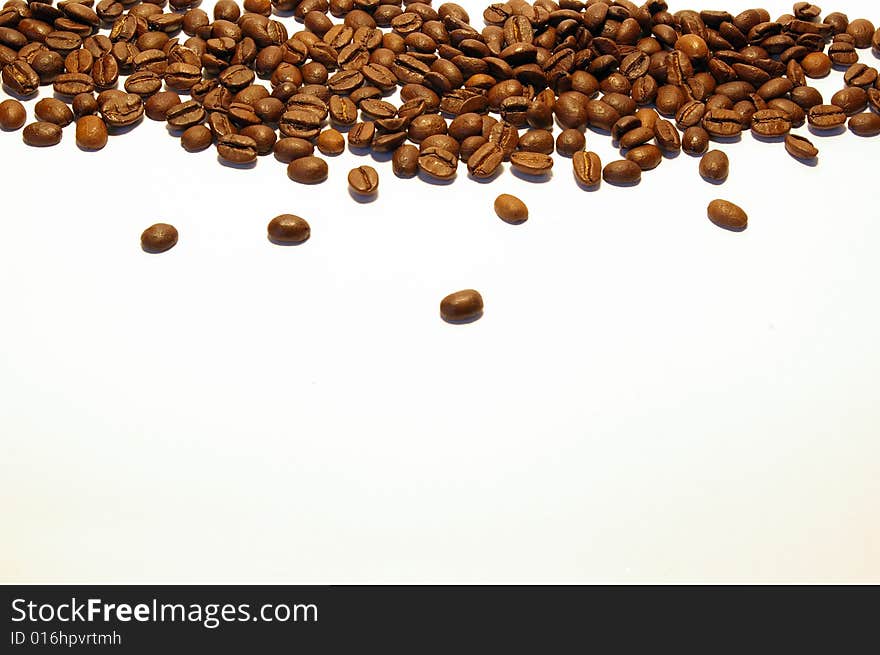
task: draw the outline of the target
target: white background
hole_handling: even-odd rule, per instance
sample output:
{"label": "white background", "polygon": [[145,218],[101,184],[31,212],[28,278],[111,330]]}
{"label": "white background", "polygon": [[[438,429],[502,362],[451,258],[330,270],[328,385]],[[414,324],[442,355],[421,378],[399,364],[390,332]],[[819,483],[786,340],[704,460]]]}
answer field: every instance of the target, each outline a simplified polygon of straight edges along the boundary
{"label": "white background", "polygon": [[[330,179],[319,187],[296,185],[271,155],[249,171],[220,166],[213,150],[188,155],[160,124],[148,121],[95,154],[78,151],[71,126],[57,148],[25,147],[19,133],[0,133],[3,199],[0,246],[0,502],[3,520],[0,577],[5,582],[690,582],[713,581],[880,582],[880,368],[878,139],[810,137],[822,152],[812,169],[790,158],[779,143],[759,143],[748,134],[730,146],[731,176],[721,187],[700,180],[697,160],[684,154],[646,175],[639,187],[585,192],[574,185],[569,160],[558,156],[552,180],[532,184],[506,171],[491,185],[469,180],[464,169],[448,187],[394,178],[389,162],[374,164],[382,178],[377,201],[359,205],[347,193],[348,169],[371,160],[348,153],[330,160]],[[462,327],[441,322],[437,309],[444,294],[470,286],[483,292],[485,317]],[[313,238],[300,247],[278,247],[266,241],[266,222],[283,211],[306,217]],[[743,234],[721,230],[706,220],[706,204],[717,196],[735,201],[749,212],[750,226]],[[139,248],[140,231],[159,220],[177,225],[181,242],[165,255],[147,255]],[[492,200],[501,192],[515,193],[531,207],[528,223],[511,227],[493,215]],[[849,0],[822,9],[880,20],[873,2]],[[587,145],[607,162],[617,157],[608,137],[589,132]],[[815,83],[828,99],[844,82],[835,74]],[[757,3],[730,1],[700,7],[740,10]],[[464,0],[479,26],[483,3]],[[790,2],[769,2],[772,15],[790,11]]]}

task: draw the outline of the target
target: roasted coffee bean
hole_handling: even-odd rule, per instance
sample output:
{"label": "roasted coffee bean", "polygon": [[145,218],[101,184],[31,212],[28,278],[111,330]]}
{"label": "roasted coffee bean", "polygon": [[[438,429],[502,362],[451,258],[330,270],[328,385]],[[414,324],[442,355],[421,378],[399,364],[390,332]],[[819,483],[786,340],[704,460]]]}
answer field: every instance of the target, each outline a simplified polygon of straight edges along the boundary
{"label": "roasted coffee bean", "polygon": [[56,145],[61,141],[62,135],[62,129],[56,124],[42,121],[32,123],[24,127],[22,134],[23,142],[31,146],[43,147]]}
{"label": "roasted coffee bean", "polygon": [[717,199],[710,202],[708,206],[707,213],[710,220],[720,227],[734,231],[741,231],[747,228],[748,220],[747,213],[734,203],[721,199]]}
{"label": "roasted coffee bean", "polygon": [[528,209],[524,202],[515,196],[508,194],[501,194],[494,200],[494,209],[499,218],[508,223],[515,224],[519,224],[525,222],[528,218]]}
{"label": "roasted coffee bean", "polygon": [[345,148],[345,138],[339,131],[329,128],[321,132],[316,139],[316,145],[319,151],[324,155],[333,156],[341,154]]}
{"label": "roasted coffee bean", "polygon": [[78,118],[84,116],[98,114],[99,108],[96,99],[92,94],[88,93],[79,94],[72,99],[72,107],[74,116]]}
{"label": "roasted coffee bean", "polygon": [[16,100],[12,99],[8,99],[0,102],[0,129],[7,131],[17,130],[25,124],[27,115],[24,106]]}
{"label": "roasted coffee bean", "polygon": [[693,155],[702,155],[707,151],[710,140],[710,136],[706,130],[699,126],[696,126],[686,129],[681,138],[682,150],[688,154]]}
{"label": "roasted coffee bean", "polygon": [[849,119],[849,129],[855,134],[865,137],[877,136],[880,132],[880,115],[871,112],[856,114]]}
{"label": "roasted coffee bean", "polygon": [[467,289],[450,294],[443,299],[440,304],[440,312],[442,319],[450,323],[462,323],[474,321],[482,316],[484,309],[484,302],[480,293],[472,289]]}
{"label": "roasted coffee bean", "polygon": [[72,110],[64,103],[54,98],[44,98],[37,102],[34,108],[34,115],[41,121],[53,123],[61,127],[65,127],[74,121],[74,116]]}
{"label": "roasted coffee bean", "polygon": [[519,150],[547,154],[551,154],[554,150],[554,141],[551,131],[540,129],[530,129],[520,137],[517,146]]}
{"label": "roasted coffee bean", "polygon": [[489,178],[497,171],[504,159],[504,153],[501,147],[495,143],[490,142],[486,142],[475,151],[467,160],[467,167],[470,174],[477,178],[482,179]]}
{"label": "roasted coffee bean", "polygon": [[412,145],[406,144],[397,148],[394,152],[392,158],[392,169],[395,175],[402,178],[409,178],[413,177],[417,174],[419,167],[419,149]]}
{"label": "roasted coffee bean", "polygon": [[641,179],[642,170],[637,163],[627,160],[620,160],[609,163],[604,167],[602,175],[604,180],[610,184],[619,185],[630,185],[637,184]]}
{"label": "roasted coffee bean", "polygon": [[700,124],[706,111],[706,107],[704,103],[696,101],[690,101],[681,106],[676,114],[676,125],[683,130]]}
{"label": "roasted coffee bean", "polygon": [[348,136],[349,145],[353,148],[366,148],[370,146],[375,135],[375,125],[372,121],[356,123],[349,131]]}
{"label": "roasted coffee bean", "polygon": [[637,164],[642,171],[651,170],[657,167],[662,161],[662,152],[656,145],[650,144],[646,144],[635,147],[627,152],[626,159]]}
{"label": "roasted coffee bean", "polygon": [[834,105],[817,105],[810,108],[807,115],[809,124],[815,129],[820,130],[833,130],[841,126],[846,122],[847,116],[844,110]]}
{"label": "roasted coffee bean", "polygon": [[125,127],[133,124],[140,120],[145,112],[144,103],[138,95],[128,93],[114,92],[117,93],[104,102],[98,101],[100,113],[106,124],[112,127]]}
{"label": "roasted coffee bean", "polygon": [[162,77],[151,71],[141,71],[132,74],[125,80],[124,87],[126,91],[140,96],[143,98],[147,98],[159,92],[162,87]]}
{"label": "roasted coffee bean", "polygon": [[374,195],[378,192],[379,176],[375,169],[369,166],[360,166],[351,170],[348,175],[348,182],[351,189],[354,193],[361,195]]}
{"label": "roasted coffee bean", "polygon": [[288,176],[294,181],[305,184],[316,184],[322,182],[328,178],[328,167],[326,161],[316,156],[306,156],[293,160],[288,166]]}
{"label": "roasted coffee bean", "polygon": [[866,48],[870,47],[875,31],[875,26],[869,20],[859,18],[849,22],[846,33],[853,37],[855,48]]}
{"label": "roasted coffee bean", "polygon": [[455,176],[457,167],[457,156],[453,153],[442,148],[432,146],[421,150],[418,159],[418,163],[419,169],[431,176],[442,180],[446,179],[450,179]]}
{"label": "roasted coffee bean", "polygon": [[257,145],[255,141],[251,138],[243,135],[235,134],[231,134],[218,137],[217,142],[217,149],[219,157],[226,162],[234,164],[248,164],[254,162],[258,156]]}
{"label": "roasted coffee bean", "polygon": [[22,59],[17,59],[3,67],[2,74],[2,82],[13,92],[21,96],[28,96],[37,92],[40,82],[39,76],[29,63]]}
{"label": "roasted coffee bean", "polygon": [[742,130],[742,117],[736,111],[719,109],[713,109],[706,112],[703,118],[702,123],[703,128],[711,135],[717,137],[733,137],[740,134]]}
{"label": "roasted coffee bean", "polygon": [[656,122],[654,129],[654,134],[657,145],[665,152],[673,153],[681,151],[681,140],[678,131],[670,121],[664,119]]}
{"label": "roasted coffee bean", "polygon": [[53,88],[56,93],[63,96],[72,97],[82,93],[92,93],[95,89],[95,82],[89,75],[81,73],[65,73],[57,76],[53,83]]}
{"label": "roasted coffee bean", "polygon": [[812,52],[807,55],[801,60],[800,64],[807,76],[814,79],[826,77],[832,69],[832,62],[828,55],[822,52]]}
{"label": "roasted coffee bean", "polygon": [[654,130],[646,127],[638,127],[627,132],[621,136],[619,144],[620,148],[625,150],[640,146],[647,143],[654,138]]}
{"label": "roasted coffee bean", "polygon": [[304,139],[293,137],[286,137],[276,141],[273,150],[276,159],[284,163],[289,163],[300,158],[313,155],[314,149],[313,144]]}
{"label": "roasted coffee bean", "polygon": [[868,106],[868,94],[864,89],[857,87],[848,87],[834,94],[831,99],[831,104],[841,108],[848,115],[852,115],[862,111]]}
{"label": "roasted coffee bean", "polygon": [[186,129],[181,136],[181,144],[184,149],[189,152],[199,152],[208,148],[213,143],[213,134],[211,130],[204,125],[195,125]]}
{"label": "roasted coffee bean", "polygon": [[444,118],[437,114],[423,114],[414,118],[410,123],[407,130],[409,138],[416,143],[420,143],[429,137],[438,134],[447,134],[447,124]]}
{"label": "roasted coffee bean", "polygon": [[792,127],[799,127],[803,125],[806,120],[806,114],[800,106],[786,98],[775,98],[767,102],[768,108],[782,110],[786,115],[788,119],[791,123]]}
{"label": "roasted coffee bean", "polygon": [[701,159],[699,167],[700,174],[704,179],[718,182],[726,180],[729,174],[729,158],[723,151],[713,150],[705,153]]}
{"label": "roasted coffee bean", "polygon": [[239,132],[240,135],[248,137],[255,141],[258,156],[263,156],[272,152],[277,139],[276,131],[267,125],[261,124],[245,126]]}
{"label": "roasted coffee bean", "polygon": [[[614,124],[620,119],[621,115],[614,107],[604,100],[589,100],[586,106],[589,126],[610,132]],[[577,127],[572,125],[566,125],[566,127]],[[604,97],[609,98],[610,94]]]}
{"label": "roasted coffee bean", "polygon": [[103,120],[99,117],[94,115],[87,115],[79,118],[76,122],[76,142],[79,147],[84,150],[99,150],[105,147],[108,141],[108,132],[107,127]]}
{"label": "roasted coffee bean", "polygon": [[556,152],[564,156],[572,156],[577,152],[584,150],[586,143],[586,139],[584,134],[578,130],[569,128],[562,131],[557,137],[555,143]]}
{"label": "roasted coffee bean", "polygon": [[787,152],[792,156],[798,159],[811,160],[817,157],[819,153],[818,149],[807,139],[798,135],[788,134],[785,139],[785,147]]}
{"label": "roasted coffee bean", "polygon": [[754,134],[763,137],[775,137],[782,136],[788,133],[792,126],[787,114],[781,110],[775,109],[764,109],[755,112],[752,116],[751,125],[751,129]]}
{"label": "roasted coffee bean", "polygon": [[159,91],[148,98],[145,102],[145,112],[148,118],[155,121],[166,121],[168,110],[181,104],[181,99],[177,93],[169,91]]}
{"label": "roasted coffee bean", "polygon": [[550,173],[553,166],[553,160],[550,156],[540,153],[518,151],[510,154],[510,162],[514,169],[522,173],[533,176],[544,176]]}
{"label": "roasted coffee bean", "polygon": [[599,156],[594,152],[578,151],[572,157],[572,161],[574,174],[577,181],[584,186],[589,187],[595,187],[600,184],[602,176],[602,165]]}
{"label": "roasted coffee bean", "polygon": [[878,73],[877,69],[870,67],[862,63],[857,63],[850,66],[844,74],[844,81],[849,86],[855,86],[867,88],[875,83],[878,78]]}
{"label": "roasted coffee bean", "polygon": [[268,239],[274,243],[281,244],[297,244],[302,243],[309,239],[310,235],[310,225],[306,220],[298,216],[290,214],[282,214],[273,218],[269,223],[267,227]]}
{"label": "roasted coffee bean", "polygon": [[141,236],[141,246],[144,251],[150,253],[160,253],[168,250],[177,244],[178,240],[178,231],[174,226],[164,223],[158,223],[151,226],[144,231]]}
{"label": "roasted coffee bean", "polygon": [[193,100],[189,100],[178,104],[166,110],[166,119],[169,126],[175,129],[184,129],[200,123],[204,121],[206,117],[206,112],[203,106],[197,101]]}

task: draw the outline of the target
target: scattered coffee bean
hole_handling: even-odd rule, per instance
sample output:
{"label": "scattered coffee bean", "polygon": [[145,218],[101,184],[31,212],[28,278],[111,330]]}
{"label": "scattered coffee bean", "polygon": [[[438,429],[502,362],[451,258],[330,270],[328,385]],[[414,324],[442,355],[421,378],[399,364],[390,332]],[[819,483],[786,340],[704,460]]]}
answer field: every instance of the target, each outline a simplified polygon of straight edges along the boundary
{"label": "scattered coffee bean", "polygon": [[661,150],[655,144],[644,144],[631,149],[626,155],[626,159],[637,164],[642,171],[651,170],[659,166],[663,159]]}
{"label": "scattered coffee bean", "polygon": [[351,170],[348,175],[348,182],[352,191],[360,195],[374,195],[378,192],[379,178],[377,171],[373,167],[367,166],[360,166]]}
{"label": "scattered coffee bean", "polygon": [[729,174],[729,158],[723,151],[715,150],[711,150],[702,156],[699,167],[700,175],[706,180],[719,182],[726,180]]}
{"label": "scattered coffee bean", "polygon": [[22,134],[23,141],[29,146],[43,147],[52,146],[60,143],[62,136],[62,130],[57,124],[42,121],[32,123],[24,127]]}
{"label": "scattered coffee bean", "polygon": [[210,129],[203,125],[195,125],[185,130],[181,136],[181,144],[183,148],[189,152],[198,152],[206,149],[213,143],[213,134]]}
{"label": "scattered coffee bean", "polygon": [[833,130],[844,124],[847,120],[847,116],[844,110],[839,107],[832,105],[817,105],[810,108],[807,114],[808,121],[811,126],[818,130]]}
{"label": "scattered coffee bean", "polygon": [[143,250],[149,253],[158,253],[166,251],[173,247],[178,242],[178,231],[174,226],[164,223],[158,223],[151,226],[144,231],[141,236],[141,245]]}
{"label": "scattered coffee bean", "polygon": [[849,120],[849,129],[854,133],[860,136],[866,137],[877,136],[880,132],[880,115],[873,113],[862,113],[852,116]]}
{"label": "scattered coffee bean", "polygon": [[619,185],[632,185],[638,183],[641,179],[642,169],[635,162],[627,160],[619,160],[607,164],[603,170],[603,179],[610,184]]}
{"label": "scattered coffee bean", "polygon": [[450,179],[455,176],[457,167],[457,159],[456,155],[442,148],[432,146],[426,148],[419,153],[418,162],[419,169],[423,171],[430,176],[441,180]]}
{"label": "scattered coffee bean", "polygon": [[322,131],[318,136],[316,140],[316,146],[321,153],[328,156],[333,156],[341,154],[345,149],[345,138],[337,129],[329,128]]}
{"label": "scattered coffee bean", "polygon": [[322,182],[328,178],[328,166],[325,160],[315,156],[306,156],[291,161],[288,167],[288,176],[294,181],[304,184],[316,184]]}
{"label": "scattered coffee bean", "polygon": [[397,148],[394,152],[392,158],[392,168],[395,175],[402,178],[411,178],[418,174],[419,166],[419,151],[417,147],[409,144],[405,144]]}
{"label": "scattered coffee bean", "polygon": [[310,225],[306,220],[298,216],[290,214],[282,214],[274,218],[269,222],[267,230],[269,239],[274,243],[285,244],[296,244],[301,243],[309,239],[310,235]]}
{"label": "scattered coffee bean", "polygon": [[56,124],[60,127],[64,127],[73,122],[74,118],[73,112],[68,105],[61,101],[54,98],[44,98],[37,102],[34,108],[35,116],[40,120]]}
{"label": "scattered coffee bean", "polygon": [[461,323],[470,322],[481,317],[484,309],[484,303],[480,293],[472,289],[467,289],[450,294],[443,299],[440,304],[440,313],[443,320],[452,323]]}
{"label": "scattered coffee bean", "polygon": [[600,158],[595,152],[587,151],[581,151],[575,153],[572,158],[573,169],[576,180],[582,185],[589,188],[596,187],[600,184],[602,177],[602,166]]}
{"label": "scattered coffee bean", "polygon": [[314,151],[314,146],[307,140],[295,137],[286,137],[276,141],[273,150],[276,159],[284,163],[289,163],[300,158],[313,155]]}
{"label": "scattered coffee bean", "polygon": [[808,160],[816,158],[819,153],[818,149],[807,139],[798,135],[788,134],[785,140],[785,147],[788,153],[797,159]]}
{"label": "scattered coffee bean", "polygon": [[95,115],[85,115],[76,120],[76,143],[81,149],[93,151],[101,149],[105,147],[108,141],[108,133],[107,128],[103,120],[99,117]]}
{"label": "scattered coffee bean", "polygon": [[687,128],[681,138],[682,149],[685,153],[696,156],[704,154],[708,148],[710,140],[710,136],[706,130],[699,126],[695,126]]}
{"label": "scattered coffee bean", "polygon": [[747,227],[748,219],[747,215],[740,207],[733,203],[722,199],[716,199],[709,203],[707,211],[709,219],[717,225],[723,228],[734,231],[742,231]]}
{"label": "scattered coffee bean", "polygon": [[20,129],[25,124],[27,115],[24,107],[19,101],[12,99],[7,99],[0,103],[0,130],[9,131]]}
{"label": "scattered coffee bean", "polygon": [[543,176],[550,173],[553,165],[553,160],[550,156],[541,153],[523,152],[513,152],[510,157],[510,161],[513,168],[522,173],[533,176]]}
{"label": "scattered coffee bean", "polygon": [[586,143],[585,135],[579,130],[568,128],[559,133],[555,143],[556,151],[563,156],[573,156],[576,152],[584,150]]}
{"label": "scattered coffee bean", "polygon": [[506,222],[513,224],[518,224],[524,222],[528,219],[528,209],[524,202],[515,196],[508,194],[500,194],[496,199],[494,203],[494,210],[499,217]]}

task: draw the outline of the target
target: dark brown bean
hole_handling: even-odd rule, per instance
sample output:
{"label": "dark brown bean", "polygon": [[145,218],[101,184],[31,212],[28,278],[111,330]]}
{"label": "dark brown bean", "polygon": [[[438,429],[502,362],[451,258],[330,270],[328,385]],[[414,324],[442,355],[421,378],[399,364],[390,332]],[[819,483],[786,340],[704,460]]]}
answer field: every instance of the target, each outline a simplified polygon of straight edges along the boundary
{"label": "dark brown bean", "polygon": [[450,294],[443,299],[440,304],[440,313],[443,320],[452,323],[462,323],[474,321],[482,316],[484,309],[484,302],[480,293],[472,289],[467,289]]}
{"label": "dark brown bean", "polygon": [[582,185],[588,187],[595,187],[600,184],[602,177],[602,165],[599,156],[594,152],[578,151],[572,157],[573,170],[576,180]]}
{"label": "dark brown bean", "polygon": [[700,175],[708,181],[719,182],[726,180],[729,174],[729,157],[722,151],[716,150],[712,150],[704,154],[701,159],[699,167]]}
{"label": "dark brown bean", "polygon": [[79,118],[76,123],[76,143],[81,149],[92,151],[99,150],[105,147],[108,141],[108,135],[107,126],[101,118],[95,115],[87,115]]}
{"label": "dark brown bean", "polygon": [[361,195],[374,195],[378,192],[379,178],[378,174],[374,168],[370,166],[360,166],[351,170],[348,175],[348,181],[350,189],[355,193]]}
{"label": "dark brown bean", "polygon": [[787,152],[792,156],[798,159],[807,160],[811,160],[817,157],[819,153],[818,149],[806,138],[792,134],[788,134],[785,139],[785,147]]}
{"label": "dark brown bean", "polygon": [[524,202],[515,196],[508,194],[501,194],[494,200],[494,210],[499,217],[506,222],[513,224],[519,224],[525,222],[528,218],[528,209]]}
{"label": "dark brown bean", "polygon": [[288,166],[288,176],[295,181],[304,184],[316,184],[322,182],[328,178],[328,167],[326,161],[316,156],[306,156],[293,160]]}
{"label": "dark brown bean", "polygon": [[630,185],[637,184],[641,179],[642,169],[635,162],[627,160],[620,160],[609,163],[603,168],[603,179],[610,184],[619,185]]}
{"label": "dark brown bean", "polygon": [[12,99],[8,99],[0,102],[0,130],[9,131],[20,129],[25,124],[27,115],[24,106],[16,100]]}
{"label": "dark brown bean", "polygon": [[22,133],[23,140],[27,145],[39,147],[44,147],[56,145],[61,141],[62,135],[62,130],[57,124],[46,122],[36,122],[26,125]]}
{"label": "dark brown bean", "polygon": [[282,214],[273,218],[269,223],[267,227],[268,239],[274,243],[281,244],[297,244],[302,243],[310,238],[310,225],[306,220],[298,216],[290,214]]}
{"label": "dark brown bean", "polygon": [[144,231],[141,236],[141,246],[144,251],[150,253],[160,253],[169,250],[178,243],[178,231],[174,226],[164,223],[158,223],[151,226]]}
{"label": "dark brown bean", "polygon": [[741,231],[747,228],[748,220],[747,214],[738,206],[731,202],[721,199],[717,199],[710,202],[708,206],[707,213],[710,220],[717,225],[723,228],[734,231]]}

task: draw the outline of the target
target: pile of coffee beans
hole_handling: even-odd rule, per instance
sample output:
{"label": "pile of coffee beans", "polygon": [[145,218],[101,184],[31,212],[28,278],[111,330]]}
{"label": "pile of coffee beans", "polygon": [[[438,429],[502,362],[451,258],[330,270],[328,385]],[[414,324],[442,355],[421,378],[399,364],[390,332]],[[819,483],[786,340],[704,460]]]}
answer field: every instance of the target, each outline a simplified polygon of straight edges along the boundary
{"label": "pile of coffee beans", "polygon": [[[4,90],[15,98],[0,102],[0,129],[21,130],[24,143],[42,148],[60,143],[65,127],[75,123],[76,142],[83,151],[101,150],[112,136],[146,119],[164,122],[188,152],[215,147],[220,163],[245,167],[270,154],[287,166],[288,178],[304,185],[328,179],[327,160],[349,147],[354,153],[390,153],[394,175],[448,181],[462,171],[479,180],[500,176],[506,162],[519,176],[539,180],[552,172],[555,154],[569,158],[575,183],[590,191],[605,183],[629,187],[679,150],[702,158],[700,173],[708,182],[722,183],[729,172],[729,158],[710,143],[730,143],[749,130],[756,139],[780,144],[799,161],[816,159],[819,149],[793,130],[806,126],[815,134],[834,134],[846,128],[864,137],[880,135],[880,80],[877,69],[859,60],[861,51],[871,49],[880,57],[880,32],[872,22],[798,1],[787,14],[774,17],[764,8],[734,14],[721,10],[671,10],[665,0],[512,0],[490,4],[482,13],[483,28],[473,26],[468,11],[453,2],[431,7],[431,0],[247,0],[218,0],[210,15],[193,0],[7,0],[0,11],[0,65]],[[375,169],[362,165],[348,174],[349,189],[355,197],[375,197],[380,177]],[[585,129],[608,134],[622,155],[607,164],[586,148]],[[827,100],[809,81],[842,72],[842,88]],[[708,212],[718,224],[745,227],[744,215],[726,208]],[[523,208],[506,199],[495,209],[506,221],[521,222]],[[21,100],[35,98],[43,87],[54,95],[36,103],[31,124]]]}

